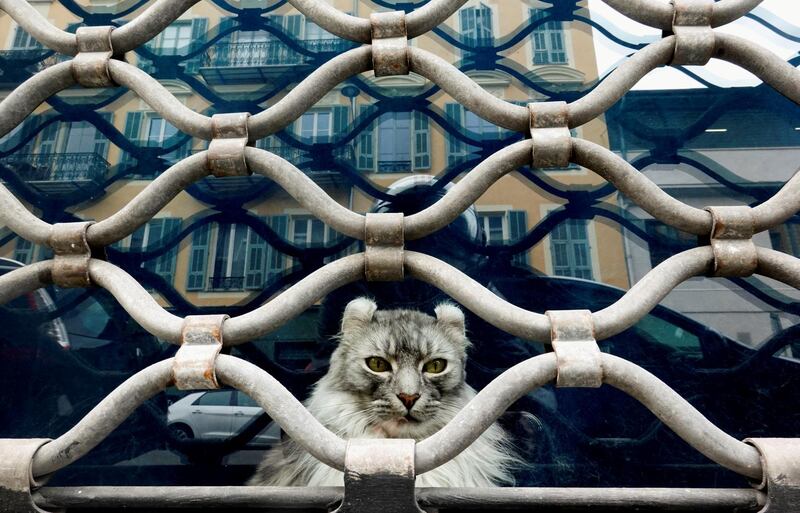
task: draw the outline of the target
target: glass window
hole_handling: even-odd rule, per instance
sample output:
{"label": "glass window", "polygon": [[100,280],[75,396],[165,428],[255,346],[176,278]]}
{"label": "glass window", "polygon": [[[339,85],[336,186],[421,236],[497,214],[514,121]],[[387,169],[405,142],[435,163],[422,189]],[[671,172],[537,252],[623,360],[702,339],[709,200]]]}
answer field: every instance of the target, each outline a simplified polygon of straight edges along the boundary
{"label": "glass window", "polygon": [[[567,64],[567,56],[564,38],[564,32],[561,21],[549,21],[537,26],[532,32],[531,37],[534,55],[533,60],[535,65],[550,64]],[[531,9],[530,14],[531,22],[535,22],[547,16],[547,12],[540,9]]]}
{"label": "glass window", "polygon": [[194,402],[195,405],[202,406],[227,406],[231,405],[232,391],[228,390],[207,392]]}
{"label": "glass window", "polygon": [[485,4],[481,3],[474,7],[464,8],[460,10],[460,31],[463,39],[469,46],[491,46],[493,43],[493,35],[492,12],[491,8]]}
{"label": "glass window", "polygon": [[192,26],[191,22],[177,22],[166,27],[162,33],[159,46],[161,55],[172,55],[183,52],[192,42]]}
{"label": "glass window", "polygon": [[553,274],[557,276],[567,276],[588,279],[592,279],[592,269],[590,249],[587,232],[587,221],[578,219],[569,219],[556,226],[550,235],[550,244],[553,270]]}
{"label": "glass window", "polygon": [[313,112],[306,112],[300,118],[300,134],[303,139],[322,142],[327,142],[331,135],[332,124],[332,119],[331,112],[327,111],[317,111]]}
{"label": "glass window", "polygon": [[393,112],[380,115],[378,123],[378,172],[407,172],[411,170],[411,117],[409,112]]}
{"label": "glass window", "polygon": [[258,403],[248,395],[240,391],[236,393],[237,401],[238,406],[249,407],[261,407]]}

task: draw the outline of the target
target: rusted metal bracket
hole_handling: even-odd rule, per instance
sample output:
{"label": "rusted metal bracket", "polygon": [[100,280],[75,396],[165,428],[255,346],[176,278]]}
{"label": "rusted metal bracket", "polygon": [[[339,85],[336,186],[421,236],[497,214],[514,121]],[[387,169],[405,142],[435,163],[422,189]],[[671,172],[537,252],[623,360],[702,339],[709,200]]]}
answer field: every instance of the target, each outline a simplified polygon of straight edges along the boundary
{"label": "rusted metal bracket", "polygon": [[782,438],[751,438],[744,441],[757,448],[761,456],[763,474],[762,481],[754,485],[757,489],[765,491],[767,495],[767,505],[758,513],[797,513],[800,509],[800,439]]}
{"label": "rusted metal bracket", "polygon": [[108,64],[114,53],[111,40],[111,34],[115,27],[111,26],[97,26],[95,27],[79,27],[76,32],[78,52],[72,61],[72,70],[75,80],[82,86],[90,88],[107,87],[112,87],[116,86],[111,77]]}
{"label": "rusted metal bracket", "polygon": [[755,272],[758,262],[757,249],[752,239],[754,231],[754,221],[751,206],[724,206],[722,207],[705,207],[712,214],[712,230],[710,242],[714,255],[714,276],[738,277],[749,276]]}
{"label": "rusted metal bracket", "polygon": [[87,228],[95,222],[93,221],[81,222],[57,223],[52,226],[48,244],[54,253],[52,273],[52,279],[54,284],[59,287],[66,288],[89,287],[92,283],[89,274],[89,263],[92,257],[92,252],[87,239]]}
{"label": "rusted metal bracket", "polygon": [[405,12],[401,11],[371,13],[370,18],[372,30],[372,51],[373,69],[376,76],[408,75],[410,68],[406,19]]}
{"label": "rusted metal bracket", "polygon": [[415,464],[414,457],[415,441],[411,439],[351,439],[348,443],[345,459],[345,472],[344,476],[345,488],[343,502],[334,513],[422,513],[415,496]]}
{"label": "rusted metal bracket", "polygon": [[18,513],[48,513],[35,504],[32,497],[32,490],[41,486],[45,483],[35,481],[32,472],[32,465],[33,457],[40,447],[52,440],[48,439],[0,439],[0,511]]}
{"label": "rusted metal bracket", "polygon": [[252,174],[247,165],[244,152],[245,148],[249,143],[249,137],[247,125],[250,113],[227,113],[225,114],[216,114],[212,116],[212,139],[208,148],[208,167],[213,176],[217,177],[240,176],[248,176]]}
{"label": "rusted metal bracket", "polygon": [[176,388],[183,390],[216,389],[220,388],[216,378],[215,367],[216,359],[222,348],[222,328],[229,315],[197,315],[186,317],[183,325],[181,346],[177,352],[173,361],[173,375]]}
{"label": "rusted metal bracket", "polygon": [[711,26],[711,22],[714,0],[672,0],[674,12],[672,32],[675,36],[675,47],[671,65],[706,65],[714,53],[715,46],[715,36]]}
{"label": "rusted metal bracket", "polygon": [[563,101],[556,101],[552,102],[545,102],[529,103],[528,107],[530,115],[530,129],[533,155],[532,160],[533,167],[540,168],[566,167],[569,165],[572,152],[571,134],[568,125],[568,110],[567,103]]}
{"label": "rusted metal bracket", "polygon": [[365,225],[365,276],[367,281],[398,281],[404,279],[404,215],[400,213],[367,213]]}
{"label": "rusted metal bracket", "polygon": [[597,388],[601,386],[603,381],[603,371],[601,353],[594,336],[594,327],[591,311],[587,310],[551,310],[544,313],[550,319],[552,344],[557,360],[557,374],[556,387],[576,387]]}

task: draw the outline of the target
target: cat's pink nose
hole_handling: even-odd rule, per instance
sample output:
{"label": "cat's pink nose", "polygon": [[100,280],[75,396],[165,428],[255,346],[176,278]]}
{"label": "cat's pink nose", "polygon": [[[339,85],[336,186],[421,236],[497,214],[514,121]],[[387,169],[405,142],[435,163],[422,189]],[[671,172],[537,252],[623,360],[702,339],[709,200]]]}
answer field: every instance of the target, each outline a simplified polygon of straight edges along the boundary
{"label": "cat's pink nose", "polygon": [[409,411],[411,409],[420,396],[419,394],[415,394],[411,395],[409,394],[401,393],[396,395]]}

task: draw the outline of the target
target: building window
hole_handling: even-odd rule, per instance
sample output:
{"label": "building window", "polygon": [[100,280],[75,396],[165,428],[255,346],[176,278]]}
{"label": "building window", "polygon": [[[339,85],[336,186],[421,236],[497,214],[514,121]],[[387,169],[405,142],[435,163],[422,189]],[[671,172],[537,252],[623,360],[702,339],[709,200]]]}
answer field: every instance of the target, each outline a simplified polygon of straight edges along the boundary
{"label": "building window", "polygon": [[[159,116],[148,116],[148,125],[146,133],[146,145],[150,147],[164,147],[168,144],[174,144],[175,140],[172,138],[179,132],[177,128],[165,119]],[[174,164],[189,155],[190,149],[190,144],[188,141],[175,150],[161,156],[168,164]]]}
{"label": "building window", "polygon": [[[494,246],[510,245],[516,242],[527,234],[527,212],[523,210],[511,210],[500,212],[479,212],[478,217],[480,225],[483,230],[487,245]],[[528,251],[525,249],[513,255],[512,260],[515,264],[524,265],[528,265]]]}
{"label": "building window", "polygon": [[43,49],[42,45],[25,30],[21,26],[17,26],[11,48],[13,50]]}
{"label": "building window", "polygon": [[[501,137],[501,133],[500,128],[467,110],[461,105],[457,103],[447,103],[445,107],[447,118],[458,128],[463,128],[466,132],[466,136],[479,140],[495,140]],[[468,144],[452,134],[448,132],[447,139],[447,153],[448,165],[453,165],[463,161],[470,154],[480,149],[478,147]]]}
{"label": "building window", "polygon": [[304,140],[315,141],[329,141],[332,129],[332,116],[330,111],[316,111],[314,112],[307,112],[301,115],[300,120],[300,135]]}
{"label": "building window", "polygon": [[157,44],[161,55],[175,55],[182,52],[190,46],[193,40],[192,37],[193,33],[191,21],[179,21],[173,23],[165,28],[159,38]]}
{"label": "building window", "polygon": [[[245,225],[226,223],[202,225],[193,232],[187,283],[187,291],[240,291],[246,289],[261,289],[277,275],[283,272],[285,259],[284,254],[273,248],[256,230]],[[287,216],[258,217],[259,221],[268,224],[274,233],[282,239],[286,237]],[[206,282],[206,271],[210,257],[212,263],[210,275]]]}
{"label": "building window", "polygon": [[[28,156],[29,160],[46,174],[37,177],[43,180],[90,180],[103,178],[110,167],[106,159],[109,143],[107,138],[93,125],[86,121],[80,121],[63,124],[50,123],[39,134],[37,143],[33,145],[34,155]],[[107,121],[111,121],[111,113],[99,113]]]}
{"label": "building window", "polygon": [[593,279],[590,248],[588,237],[587,221],[580,219],[569,219],[556,226],[550,233],[550,246],[553,269],[553,274],[557,276],[567,276],[586,279]]}
{"label": "building window", "polygon": [[655,267],[668,258],[676,254],[691,248],[697,247],[698,243],[697,236],[689,233],[684,232],[654,219],[649,219],[644,221],[645,230],[649,237],[647,241],[650,255],[651,266]]}
{"label": "building window", "polygon": [[[160,249],[179,233],[182,222],[180,218],[155,218],[139,228],[130,235],[114,244],[112,246],[123,251],[136,252],[152,252]],[[159,276],[171,285],[173,284],[178,250],[177,242],[170,249],[158,256],[144,261],[140,266]]]}
{"label": "building window", "polygon": [[460,32],[463,40],[468,46],[477,47],[491,46],[494,44],[492,18],[492,11],[490,7],[480,2],[477,6],[464,8],[459,11],[460,21]]}
{"label": "building window", "polygon": [[27,264],[31,263],[33,256],[34,247],[32,242],[17,236],[15,249],[13,255],[13,259],[22,263]]}
{"label": "building window", "polygon": [[[531,38],[533,49],[533,63],[536,65],[551,64],[568,64],[563,25],[562,21],[548,21],[536,27],[531,34]],[[535,22],[546,17],[548,13],[539,9],[530,9],[530,21]]]}
{"label": "building window", "polygon": [[[393,173],[403,173],[430,168],[430,137],[429,118],[422,112],[388,112],[380,115],[375,121],[361,131],[358,137],[358,169],[374,172]],[[361,106],[361,117],[366,116],[371,106]]]}

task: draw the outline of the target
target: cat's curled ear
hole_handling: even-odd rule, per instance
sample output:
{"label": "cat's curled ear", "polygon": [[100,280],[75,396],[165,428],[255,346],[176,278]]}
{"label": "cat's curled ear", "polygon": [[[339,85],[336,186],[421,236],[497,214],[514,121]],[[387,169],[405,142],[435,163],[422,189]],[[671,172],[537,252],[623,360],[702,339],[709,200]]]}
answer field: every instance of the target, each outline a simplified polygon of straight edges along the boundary
{"label": "cat's curled ear", "polygon": [[342,319],[341,326],[341,331],[343,335],[347,334],[365,327],[371,322],[374,313],[377,309],[377,304],[372,300],[366,297],[359,297],[349,302],[345,308]]}
{"label": "cat's curled ear", "polygon": [[461,309],[451,303],[441,303],[435,307],[434,311],[437,319],[437,323],[442,327],[447,334],[456,340],[468,344],[465,332],[465,317]]}

